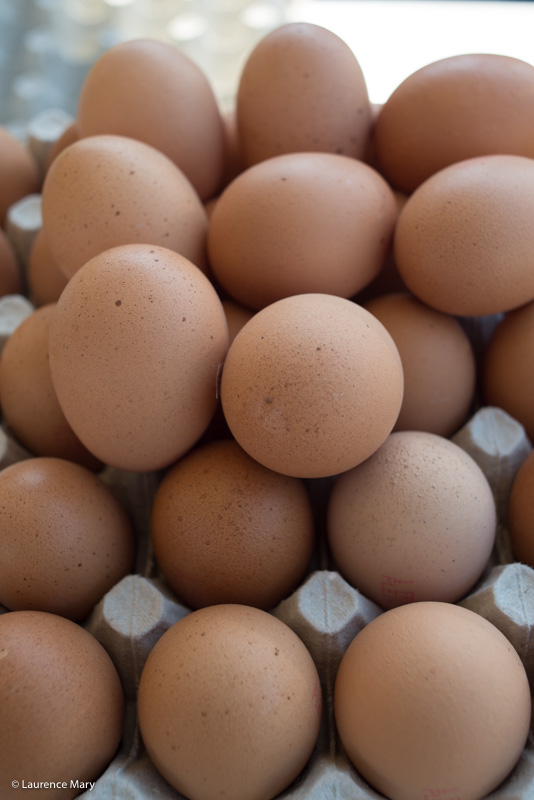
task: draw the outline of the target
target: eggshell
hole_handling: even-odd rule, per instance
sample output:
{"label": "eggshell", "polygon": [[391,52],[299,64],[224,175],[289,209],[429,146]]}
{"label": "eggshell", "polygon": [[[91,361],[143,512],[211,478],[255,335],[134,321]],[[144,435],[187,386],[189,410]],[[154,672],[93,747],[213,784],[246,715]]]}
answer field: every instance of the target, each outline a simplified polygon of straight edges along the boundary
{"label": "eggshell", "polygon": [[5,128],[0,125],[0,226],[4,226],[6,215],[9,207],[17,202],[27,195],[39,192],[41,187],[41,176],[37,162],[27,147],[17,139]]}
{"label": "eggshell", "polygon": [[314,522],[310,500],[304,485],[299,479],[281,475],[258,464],[231,440],[210,443],[195,449],[179,461],[167,474],[157,491],[151,514],[151,533],[155,556],[168,584],[190,609],[220,603],[239,603],[269,610],[288,595],[304,579],[314,547]]}
{"label": "eggshell", "polygon": [[534,159],[511,155],[494,155],[464,161],[445,168],[428,179],[410,196],[400,214],[395,232],[394,249],[396,264],[406,285],[420,300],[445,313],[467,316],[478,316],[507,311],[534,299],[534,227],[531,223],[534,212]]}
{"label": "eggshell", "polygon": [[102,468],[102,464],[78,439],[67,422],[57,399],[50,372],[48,348],[49,329],[55,310],[55,302],[43,306],[31,314],[19,325],[8,339],[0,355],[0,401],[5,421],[21,443],[32,453],[38,456],[52,456],[74,461],[94,470]]}
{"label": "eggshell", "polygon": [[390,608],[404,603],[424,600],[457,601],[473,586],[482,573],[490,557],[495,539],[497,518],[491,487],[477,463],[458,446],[445,438],[427,432],[405,431],[391,434],[379,450],[363,463],[338,477],[333,487],[328,506],[328,541],[339,570],[346,580],[383,608]]}
{"label": "eggshell", "polygon": [[364,156],[371,127],[371,108],[364,76],[355,55],[344,41],[326,28],[306,22],[293,22],[280,26],[262,38],[250,54],[241,71],[236,102],[238,128],[244,162],[249,165],[283,153],[305,151],[338,153],[360,159]]}
{"label": "eggshell", "polygon": [[78,125],[81,137],[103,134],[115,134],[140,140],[160,150],[180,168],[191,182],[202,199],[207,199],[218,191],[224,167],[224,133],[222,119],[212,87],[198,65],[178,48],[162,41],[147,39],[136,39],[115,45],[102,54],[87,74],[80,93],[78,107]]}
{"label": "eggshell", "polygon": [[356,159],[328,153],[292,153],[268,159],[251,167],[236,178],[221,195],[211,217],[208,236],[209,261],[216,278],[231,296],[246,306],[258,309],[284,297],[309,292],[332,294],[348,298],[368,284],[381,270],[388,254],[397,217],[397,209],[393,192],[377,172]]}
{"label": "eggshell", "polygon": [[[80,794],[86,782],[94,782],[104,770],[116,751],[122,734],[124,700],[119,677],[109,656],[97,640],[79,625],[57,615],[36,611],[19,611],[0,615],[0,782],[3,798],[20,798],[22,793],[51,800],[70,800]],[[67,787],[47,788],[38,785],[47,781],[59,783],[65,781]],[[71,785],[71,781],[81,782],[81,789]],[[32,792],[31,783],[37,784]]]}
{"label": "eggshell", "polygon": [[223,309],[214,289],[202,272],[185,258],[170,250],[143,244],[118,247],[104,252],[89,261],[71,278],[59,300],[50,326],[49,343],[50,366],[53,384],[63,412],[77,436],[90,451],[105,463],[122,469],[144,472],[169,466],[194,445],[207,428],[217,405],[217,376],[228,347],[228,329]]}
{"label": "eggshell", "polygon": [[9,239],[3,230],[0,227],[0,297],[8,295],[23,293],[23,286],[21,270],[19,264],[15,251]]}
{"label": "eggshell", "polygon": [[510,538],[514,555],[517,560],[534,568],[534,451],[531,451],[520,467],[514,479],[511,489],[508,507],[508,523]]}
{"label": "eggshell", "polygon": [[423,800],[430,797],[481,800],[509,774],[519,758],[530,728],[531,702],[528,679],[519,656],[505,636],[487,620],[471,611],[449,603],[419,602],[388,611],[373,620],[355,637],[341,661],[335,684],[334,703],[337,728],[350,759],[364,778],[391,800]]}
{"label": "eggshell", "polygon": [[449,57],[424,66],[405,79],[385,102],[378,117],[374,133],[374,143],[379,169],[394,186],[410,193],[435,172],[458,161],[489,154],[511,154],[534,158],[534,145],[531,134],[534,123],[532,100],[534,89],[534,66],[516,58],[494,54],[462,54]]}
{"label": "eggshell", "polygon": [[496,327],[488,343],[483,356],[482,371],[482,392],[485,403],[501,408],[523,425],[530,440],[534,442],[534,301],[508,313]]}
{"label": "eggshell", "polygon": [[27,270],[27,278],[29,294],[35,306],[40,306],[57,301],[68,281],[67,277],[61,270],[51,253],[44,227],[35,236],[30,252]]}
{"label": "eggshell", "polygon": [[66,276],[70,278],[88,260],[106,249],[123,244],[138,243],[160,245],[180,253],[201,268],[205,268],[205,240],[207,233],[207,217],[199,197],[186,177],[164,154],[146,144],[126,137],[101,135],[82,139],[66,148],[55,160],[47,173],[42,194],[42,214],[51,253]]}
{"label": "eggshell", "polygon": [[0,471],[0,602],[11,610],[33,609],[54,613],[75,620],[84,619],[106,592],[131,570],[133,563],[134,543],[131,525],[126,513],[109,488],[96,476],[85,468],[66,460],[42,457],[23,460]]}
{"label": "eggshell", "polygon": [[311,755],[317,739],[321,712],[321,691],[316,668],[306,647],[290,628],[267,612],[241,605],[217,605],[195,611],[177,622],[161,637],[148,657],[139,685],[138,710],[141,733],[151,759],[168,782],[191,800],[213,800],[222,796],[244,800],[271,800],[297,777]]}
{"label": "eggshell", "polygon": [[403,368],[404,380],[404,393],[402,405],[394,430],[413,430],[426,431],[447,437],[456,432],[465,421],[474,399],[476,374],[475,357],[468,336],[456,318],[430,308],[408,293],[404,292],[384,295],[368,302],[364,307],[383,324],[391,335],[399,351]]}
{"label": "eggshell", "polygon": [[305,294],[285,298],[261,310],[242,328],[229,349],[222,373],[221,390],[222,408],[231,431],[242,448],[256,460],[273,470],[297,477],[323,477],[347,470],[369,457],[384,441],[395,424],[402,403],[403,379],[401,362],[394,342],[382,324],[360,306],[346,299],[322,294]]}

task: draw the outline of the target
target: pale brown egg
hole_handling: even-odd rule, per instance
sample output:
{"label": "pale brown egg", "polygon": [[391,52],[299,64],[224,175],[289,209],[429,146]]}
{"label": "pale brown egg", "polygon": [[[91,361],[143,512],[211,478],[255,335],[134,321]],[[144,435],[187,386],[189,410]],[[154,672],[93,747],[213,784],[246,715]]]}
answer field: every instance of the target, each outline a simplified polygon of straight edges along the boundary
{"label": "pale brown egg", "polygon": [[534,146],[531,133],[534,123],[532,100],[534,89],[534,66],[518,59],[496,54],[463,54],[446,58],[424,66],[404,80],[385,102],[378,117],[374,133],[374,143],[379,169],[394,186],[409,193],[434,173],[453,163],[478,156],[493,154],[511,154],[534,158]]}
{"label": "pale brown egg", "polygon": [[29,294],[34,305],[38,307],[58,300],[68,280],[67,276],[62,272],[52,254],[49,246],[44,228],[41,228],[35,237],[30,252],[27,270],[27,278]]}
{"label": "pale brown egg", "polygon": [[398,270],[407,287],[423,302],[445,313],[464,316],[478,316],[508,311],[534,299],[534,228],[532,221],[534,210],[534,159],[511,155],[494,155],[466,160],[445,168],[426,180],[407,200],[400,214],[395,231],[394,252]]}
{"label": "pale brown egg", "polygon": [[259,309],[284,297],[311,292],[350,297],[374,279],[383,267],[390,248],[398,212],[393,192],[377,172],[359,160],[329,153],[291,153],[262,161],[239,175],[221,195],[211,217],[208,235],[209,262],[216,278],[233,298],[248,307]]}
{"label": "pale brown egg", "polygon": [[109,488],[94,474],[80,465],[61,459],[42,457],[20,461],[0,470],[0,603],[11,610],[31,609],[55,613],[73,620],[83,620],[105,594],[133,568],[134,542],[131,524],[124,509]]}
{"label": "pale brown egg", "polygon": [[336,479],[330,496],[328,508],[328,542],[339,570],[348,582],[383,608],[390,608],[404,603],[431,600],[454,602],[462,598],[477,581],[487,564],[494,545],[497,523],[495,505],[491,488],[483,472],[471,456],[448,439],[426,432],[404,431],[391,434],[379,450],[364,462]]}
{"label": "pale brown egg", "polygon": [[[0,782],[3,798],[17,800],[23,795],[51,800],[71,800],[93,784],[100,777],[117,750],[123,731],[124,700],[119,676],[108,654],[97,640],[80,626],[62,617],[39,611],[19,611],[0,615]],[[60,784],[47,788],[41,785],[46,782]]]}
{"label": "pale brown egg", "polygon": [[222,796],[242,800],[271,800],[297,777],[311,756],[318,736],[321,713],[321,690],[317,671],[311,656],[303,643],[291,629],[272,615],[258,609],[236,604],[213,606],[195,611],[181,619],[164,634],[150,653],[141,677],[138,696],[138,714],[143,741],[156,767],[171,785],[191,800],[219,800]]}
{"label": "pale brown egg", "polygon": [[534,568],[534,451],[532,451],[522,464],[514,479],[511,489],[508,508],[508,528],[513,551],[517,560]]}
{"label": "pale brown egg", "polygon": [[4,231],[0,227],[0,297],[13,294],[23,294],[23,284],[21,268],[15,251],[10,241]]}
{"label": "pale brown egg", "polygon": [[229,350],[222,373],[221,394],[223,412],[234,437],[247,453],[262,464],[276,471],[297,477],[323,477],[347,470],[369,457],[385,440],[395,424],[402,403],[403,377],[399,354],[391,337],[382,324],[367,311],[349,300],[324,294],[304,294],[283,299],[257,312],[235,338]]}
{"label": "pale brown egg", "polygon": [[404,380],[404,393],[402,405],[394,430],[411,430],[426,431],[447,437],[455,433],[466,420],[474,398],[476,371],[474,352],[467,335],[457,319],[427,306],[408,293],[385,294],[368,302],[365,306],[386,328],[391,335],[399,351],[403,368]]}
{"label": "pale brown egg", "polygon": [[217,376],[228,347],[228,329],[221,303],[212,285],[199,269],[186,259],[173,251],[149,245],[125,245],[104,252],[87,262],[70,280],[58,301],[50,329],[49,346],[51,375],[58,399],[66,418],[78,437],[88,449],[105,463],[122,469],[144,472],[169,466],[192,447],[208,427],[217,405]]}
{"label": "pale brown egg", "polygon": [[495,626],[478,614],[450,603],[420,602],[393,609],[378,616],[359,632],[343,656],[335,681],[334,704],[336,725],[347,754],[364,779],[390,800],[423,800],[427,798],[460,798],[464,800],[482,800],[506,778],[517,762],[525,745],[530,728],[531,700],[528,678],[519,656],[505,636]]}
{"label": "pale brown egg", "polygon": [[161,41],[145,39],[135,39],[110,47],[94,64],[87,74],[80,93],[78,108],[78,126],[81,137],[103,134],[115,134],[140,140],[164,153],[183,171],[204,201],[219,191],[224,167],[224,135],[223,124],[215,95],[207,78],[198,65],[177,47]]}
{"label": "pale brown egg", "polygon": [[371,108],[364,76],[355,55],[344,41],[326,28],[306,22],[293,22],[280,26],[262,38],[250,54],[241,71],[236,103],[238,128],[244,162],[249,166],[265,159],[285,153],[305,151],[336,153],[360,159],[364,157],[371,128]]}
{"label": "pale brown egg", "polygon": [[207,233],[207,217],[201,201],[187,178],[163,153],[144,143],[127,137],[102,135],[82,139],[63,150],[50,167],[43,186],[42,199],[43,223],[52,255],[65,275],[69,278],[89,259],[107,249],[124,244],[134,243],[159,245],[180,253],[201,269],[205,269],[205,241]]}
{"label": "pale brown egg", "polygon": [[60,406],[54,389],[50,372],[48,345],[49,329],[55,310],[55,302],[41,307],[28,316],[15,330],[8,339],[0,355],[0,402],[5,421],[20,442],[32,453],[38,456],[51,456],[76,462],[92,470],[99,470],[103,465],[79,440],[70,427]]}
{"label": "pale brown egg", "polygon": [[4,225],[7,212],[10,207],[27,195],[39,192],[41,187],[41,176],[38,164],[28,148],[4,127],[0,126],[0,228]]}
{"label": "pale brown egg", "polygon": [[314,547],[314,522],[310,500],[302,480],[273,472],[254,461],[233,440],[223,440],[197,448],[180,460],[167,474],[156,493],[151,516],[151,535],[156,559],[169,585],[188,607],[195,608],[221,603],[239,603],[269,610],[293,591],[305,577]]}
{"label": "pale brown egg", "polygon": [[534,442],[534,301],[508,313],[499,323],[492,335],[484,352],[482,366],[482,391],[485,404],[502,408],[511,416],[523,425],[531,441]]}

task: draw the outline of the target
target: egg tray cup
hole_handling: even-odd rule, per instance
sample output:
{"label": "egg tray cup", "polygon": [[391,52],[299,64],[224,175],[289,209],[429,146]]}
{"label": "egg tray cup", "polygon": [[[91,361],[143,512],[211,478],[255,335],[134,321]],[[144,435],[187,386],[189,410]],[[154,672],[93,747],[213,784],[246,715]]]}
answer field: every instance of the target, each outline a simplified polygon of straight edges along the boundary
{"label": "egg tray cup", "polygon": [[[149,533],[150,510],[161,476],[157,473],[131,473],[108,467],[99,475],[120,499],[133,519],[138,545],[136,572],[125,577],[102,598],[83,626],[98,639],[110,655],[120,675],[127,703],[123,738],[117,754],[92,789],[79,796],[89,800],[179,800],[184,797],[161,777],[147,755],[140,735],[136,711],[136,693],[143,666],[153,646],[168,628],[190,612],[165,583],[154,559]],[[278,797],[286,800],[380,800],[383,796],[372,789],[350,764],[335,728],[333,699],[334,685],[340,660],[357,633],[384,610],[348,584],[336,570],[326,545],[324,528],[321,524],[332,479],[320,479],[307,482],[319,519],[318,544],[310,571],[302,585],[270,612],[293,629],[309,649],[319,673],[323,695],[323,713],[318,741],[308,764],[297,779]],[[526,669],[531,689],[534,685],[534,638],[530,636],[534,622],[534,569],[514,561],[506,525],[508,498],[515,473],[533,448],[522,426],[499,408],[481,407],[452,439],[475,459],[486,475],[494,494],[499,522],[493,554],[483,574],[471,592],[459,604],[483,616],[501,630],[516,649]],[[516,768],[488,798],[495,800],[534,800],[534,739],[532,727],[525,747]],[[0,431],[0,467],[27,455],[5,430]],[[441,793],[437,800],[455,800]]]}

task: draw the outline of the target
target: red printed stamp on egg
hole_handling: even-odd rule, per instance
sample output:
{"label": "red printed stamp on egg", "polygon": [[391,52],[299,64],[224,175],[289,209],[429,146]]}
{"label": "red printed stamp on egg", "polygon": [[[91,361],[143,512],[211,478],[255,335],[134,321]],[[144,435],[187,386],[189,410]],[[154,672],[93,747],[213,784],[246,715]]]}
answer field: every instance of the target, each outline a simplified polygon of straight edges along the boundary
{"label": "red printed stamp on egg", "polygon": [[416,582],[412,580],[406,580],[383,574],[381,577],[381,591],[382,597],[390,603],[397,605],[414,602],[415,598],[415,594],[410,585]]}

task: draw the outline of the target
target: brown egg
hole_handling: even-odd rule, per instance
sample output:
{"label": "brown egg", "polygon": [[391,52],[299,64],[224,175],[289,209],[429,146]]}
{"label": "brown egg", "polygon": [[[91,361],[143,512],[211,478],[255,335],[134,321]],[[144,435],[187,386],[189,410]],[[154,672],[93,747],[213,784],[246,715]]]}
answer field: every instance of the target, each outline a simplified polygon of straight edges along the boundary
{"label": "brown egg", "polygon": [[0,226],[4,225],[7,212],[10,206],[14,204],[27,195],[39,192],[41,187],[41,176],[37,162],[28,148],[17,139],[5,128],[0,126]]}
{"label": "brown egg", "polygon": [[155,766],[171,785],[191,800],[217,800],[223,796],[243,800],[271,800],[297,777],[311,756],[317,739],[321,714],[321,690],[315,665],[305,645],[290,628],[269,613],[242,605],[217,605],[195,611],[180,620],[163,635],[150,653],[141,677],[138,696],[139,724],[144,743]]}
{"label": "brown egg", "polygon": [[364,76],[355,55],[344,41],[326,28],[306,22],[296,22],[282,25],[262,38],[250,54],[241,72],[236,103],[238,128],[244,162],[247,166],[284,153],[307,151],[336,153],[360,159],[364,157],[371,126],[371,110]]}
{"label": "brown egg", "polygon": [[359,632],[342,658],[335,683],[334,702],[337,729],[350,759],[365,780],[390,800],[423,800],[427,798],[482,800],[505,779],[519,759],[529,732],[531,712],[531,696],[525,668],[511,644],[495,626],[474,612],[449,603],[420,602],[393,609],[378,616]]}
{"label": "brown egg", "polygon": [[228,347],[228,329],[221,303],[208,279],[189,261],[173,251],[148,245],[125,245],[104,252],[87,262],[70,280],[60,298],[50,328],[49,349],[52,380],[62,409],[73,430],[87,448],[105,463],[123,469],[143,472],[167,467],[193,446],[207,428],[217,405],[217,376]]}
{"label": "brown egg", "polygon": [[[80,626],[62,617],[38,611],[20,611],[0,615],[0,783],[4,800],[27,795],[45,800],[71,800],[85,789],[90,790],[113,757],[122,736],[124,699],[120,680],[112,661],[98,641]],[[42,785],[46,781],[57,785],[49,788]]]}
{"label": "brown egg", "polygon": [[96,62],[87,74],[80,93],[78,111],[78,124],[81,137],[99,134],[116,134],[137,139],[161,151],[183,171],[204,201],[218,192],[222,178],[224,162],[224,138],[223,123],[214,93],[206,77],[197,64],[176,47],[161,41],[145,39],[137,39],[119,44],[107,50]]}
{"label": "brown egg", "polygon": [[343,298],[320,294],[304,294],[283,299],[261,310],[242,328],[229,349],[222,373],[221,396],[223,411],[233,435],[246,452],[262,464],[276,471],[297,477],[323,477],[347,470],[369,457],[385,440],[396,422],[402,401],[403,379],[400,357],[391,337],[382,324],[361,307]]}
{"label": "brown egg", "polygon": [[534,568],[534,451],[532,451],[522,464],[514,479],[510,494],[508,510],[508,525],[510,538],[515,558],[522,563]]}
{"label": "brown egg", "polygon": [[485,350],[482,367],[482,387],[484,402],[488,405],[500,407],[524,426],[530,440],[534,442],[534,301],[508,313],[495,329]]}
{"label": "brown egg", "polygon": [[301,480],[276,473],[258,464],[231,439],[205,445],[194,450],[178,462],[167,474],[157,491],[152,510],[151,533],[156,559],[169,585],[188,607],[195,608],[221,603],[239,603],[269,610],[290,594],[305,577],[314,546],[314,523],[310,500]]}
{"label": "brown egg", "polygon": [[13,294],[23,294],[23,286],[21,270],[15,251],[10,241],[4,231],[0,227],[0,297]]}
{"label": "brown egg", "polygon": [[453,163],[478,156],[493,154],[512,154],[534,158],[534,146],[531,133],[534,123],[532,100],[534,89],[534,66],[518,59],[496,54],[464,54],[446,58],[424,66],[401,83],[384,104],[377,120],[374,136],[375,149],[380,170],[393,185],[409,193],[437,171]]}
{"label": "brown egg", "polygon": [[95,136],[80,140],[66,148],[55,160],[47,173],[42,194],[42,214],[51,253],[64,273],[70,277],[89,259],[105,250],[118,245],[134,243],[159,245],[180,253],[202,269],[205,265],[205,240],[207,232],[207,217],[199,197],[183,173],[161,152],[139,141],[120,136]]}
{"label": "brown egg", "polygon": [[370,167],[355,159],[328,153],[291,153],[266,160],[250,168],[237,177],[221,195],[212,215],[208,235],[208,249],[210,264],[217,280],[232,297],[246,306],[258,309],[284,297],[310,292],[332,294],[348,298],[369,283],[383,267],[390,248],[397,212],[394,196],[386,182]]}
{"label": "brown egg", "polygon": [[447,437],[455,433],[465,421],[473,400],[475,390],[476,368],[474,353],[467,335],[457,319],[430,308],[408,293],[396,293],[380,296],[364,305],[386,328],[394,340],[400,354],[404,377],[404,394],[401,409],[394,430],[411,430],[426,431]]}
{"label": "brown egg", "polygon": [[379,450],[363,463],[337,478],[330,496],[328,510],[328,541],[339,570],[348,582],[383,608],[389,608],[409,602],[431,600],[454,602],[463,597],[481,575],[491,555],[496,533],[496,510],[491,488],[479,465],[461,448],[447,439],[427,432],[405,431],[391,434]]}
{"label": "brown egg", "polygon": [[69,425],[60,407],[52,382],[50,371],[48,348],[49,329],[55,310],[55,303],[41,307],[28,316],[15,330],[8,339],[0,355],[0,402],[5,421],[21,443],[32,453],[38,456],[51,456],[74,461],[93,470],[101,469],[102,464],[78,439]]}
{"label": "brown egg", "polygon": [[95,475],[80,465],[61,459],[43,457],[23,460],[0,470],[0,603],[12,610],[32,609],[55,613],[73,620],[85,619],[98,601],[133,567],[134,543],[131,525],[126,513],[109,488]]}
{"label": "brown egg", "polygon": [[507,311],[534,299],[534,227],[531,223],[534,212],[534,159],[511,155],[495,155],[470,159],[445,168],[428,179],[410,196],[400,214],[395,233],[394,250],[397,267],[407,287],[423,302],[443,312],[463,316],[478,316]]}
{"label": "brown egg", "polygon": [[68,280],[67,276],[60,269],[50,250],[45,231],[42,227],[35,237],[30,252],[27,270],[27,279],[30,296],[35,306],[41,306],[58,300]]}

